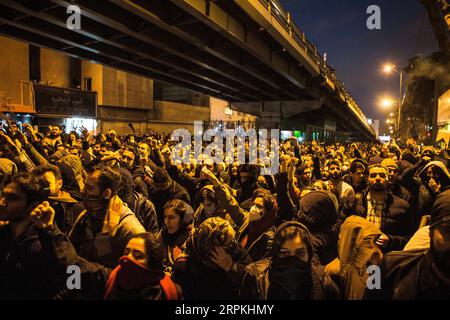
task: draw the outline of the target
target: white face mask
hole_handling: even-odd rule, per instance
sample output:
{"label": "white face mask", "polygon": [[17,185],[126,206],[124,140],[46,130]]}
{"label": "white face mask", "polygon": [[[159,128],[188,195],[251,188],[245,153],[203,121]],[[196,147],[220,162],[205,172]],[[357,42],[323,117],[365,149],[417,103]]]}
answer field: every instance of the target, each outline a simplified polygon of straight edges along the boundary
{"label": "white face mask", "polygon": [[249,212],[249,221],[251,222],[255,221],[260,220],[262,216],[262,212],[263,210],[259,208],[255,205],[253,206],[252,206]]}

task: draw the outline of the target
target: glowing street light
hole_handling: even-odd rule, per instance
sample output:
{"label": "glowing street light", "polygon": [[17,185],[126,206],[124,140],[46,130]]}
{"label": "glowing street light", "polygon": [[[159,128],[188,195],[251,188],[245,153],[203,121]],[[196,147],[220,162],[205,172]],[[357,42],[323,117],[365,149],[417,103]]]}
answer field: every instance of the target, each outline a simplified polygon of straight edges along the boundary
{"label": "glowing street light", "polygon": [[395,65],[394,65],[390,63],[386,63],[383,67],[383,73],[387,74],[391,74],[393,72],[398,72]]}
{"label": "glowing street light", "polygon": [[[398,110],[397,126],[398,130],[400,128],[401,116],[402,101],[403,95],[403,69],[398,69],[395,64],[389,63],[385,63],[382,69],[383,73],[387,75],[392,75],[390,74],[395,73],[399,75],[400,81],[399,91]],[[393,116],[392,114],[391,117]]]}
{"label": "glowing street light", "polygon": [[395,101],[393,99],[389,98],[385,98],[381,100],[381,106],[384,108],[391,108],[395,103]]}

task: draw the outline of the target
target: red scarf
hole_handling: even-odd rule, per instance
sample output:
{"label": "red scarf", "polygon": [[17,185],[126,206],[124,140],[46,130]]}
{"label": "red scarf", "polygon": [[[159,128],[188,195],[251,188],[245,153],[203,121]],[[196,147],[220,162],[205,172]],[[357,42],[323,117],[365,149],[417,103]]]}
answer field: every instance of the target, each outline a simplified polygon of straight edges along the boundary
{"label": "red scarf", "polygon": [[161,270],[149,269],[146,266],[127,256],[124,256],[119,259],[119,264],[111,273],[106,284],[104,299],[108,299],[116,289],[117,285],[124,290],[138,290],[148,285],[155,284],[159,282],[165,294],[167,300],[176,300],[178,296],[176,288],[169,276],[164,274]]}

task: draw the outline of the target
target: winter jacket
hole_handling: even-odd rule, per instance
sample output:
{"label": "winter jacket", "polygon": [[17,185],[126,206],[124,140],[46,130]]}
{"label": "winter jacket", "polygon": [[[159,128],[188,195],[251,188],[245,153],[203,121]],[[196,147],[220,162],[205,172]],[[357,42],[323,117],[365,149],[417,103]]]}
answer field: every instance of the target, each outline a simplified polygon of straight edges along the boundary
{"label": "winter jacket", "polygon": [[[271,259],[266,259],[249,264],[245,269],[245,273],[242,279],[241,286],[239,292],[240,299],[249,300],[268,300],[268,297],[270,285],[269,273],[270,271]],[[311,275],[313,283],[310,298],[312,300],[320,300],[337,299],[338,295],[338,289],[331,279],[324,272],[324,267],[320,266],[312,266]]]}
{"label": "winter jacket", "polygon": [[143,168],[141,167],[137,167],[133,170],[132,174],[133,180],[133,190],[134,190],[141,194],[145,197],[149,198],[149,193],[147,185],[145,182],[144,178],[145,176],[145,172]]}
{"label": "winter jacket", "polygon": [[440,280],[433,270],[433,264],[430,250],[418,250],[416,251],[400,251],[392,252],[384,256],[381,268],[381,284],[382,290],[367,290],[367,296],[371,299],[396,300],[448,300],[450,296],[450,281],[446,284]]}
{"label": "winter jacket", "polygon": [[66,287],[67,276],[67,271],[66,266],[74,261],[73,257],[67,256],[71,253],[65,249],[71,245],[67,238],[56,226],[48,230],[43,230],[36,227],[30,223],[26,228],[24,232],[14,239],[8,225],[0,227],[0,300],[9,299],[51,299],[56,296],[59,291]]}
{"label": "winter jacket", "polygon": [[[381,220],[381,226],[380,230],[390,238],[389,245],[382,251],[387,252],[395,250],[402,250],[413,233],[413,217],[411,213],[409,204],[405,201],[388,192]],[[364,193],[351,196],[348,200],[348,205],[344,210],[344,216],[357,215],[366,218],[367,216],[367,195],[370,190],[366,190]]]}
{"label": "winter jacket", "polygon": [[124,204],[121,211],[118,228],[114,238],[109,234],[105,234],[101,233],[104,218],[100,219],[88,213],[79,217],[70,233],[70,240],[73,244],[79,255],[89,261],[96,262],[111,268],[115,266],[120,257],[121,257],[128,242],[134,235],[145,232],[145,230],[133,212]]}
{"label": "winter jacket", "polygon": [[62,191],[58,197],[49,197],[50,205],[54,208],[55,212],[55,222],[58,226],[61,231],[66,234],[71,230],[78,216],[84,209],[83,205],[72,197],[69,193]]}

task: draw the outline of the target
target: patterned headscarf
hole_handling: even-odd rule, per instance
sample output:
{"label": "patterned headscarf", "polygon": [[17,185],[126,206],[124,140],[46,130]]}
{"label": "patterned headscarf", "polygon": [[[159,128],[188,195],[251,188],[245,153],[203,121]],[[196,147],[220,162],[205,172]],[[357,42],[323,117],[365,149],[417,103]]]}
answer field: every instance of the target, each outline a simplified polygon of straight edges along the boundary
{"label": "patterned headscarf", "polygon": [[206,220],[197,228],[192,230],[192,231],[186,245],[186,252],[189,256],[206,264],[214,264],[211,260],[210,255],[213,249],[218,246],[223,246],[227,242],[228,232],[232,227],[228,221],[218,217],[213,217]]}

